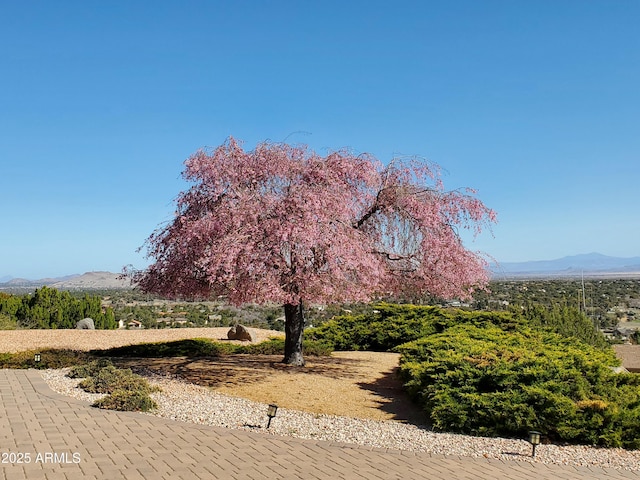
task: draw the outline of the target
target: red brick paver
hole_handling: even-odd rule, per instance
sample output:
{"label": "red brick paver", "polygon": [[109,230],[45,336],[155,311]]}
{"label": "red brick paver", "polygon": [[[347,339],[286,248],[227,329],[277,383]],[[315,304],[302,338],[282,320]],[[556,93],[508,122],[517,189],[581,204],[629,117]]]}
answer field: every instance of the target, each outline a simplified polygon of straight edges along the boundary
{"label": "red brick paver", "polygon": [[50,390],[36,370],[0,370],[0,428],[1,478],[10,480],[31,479],[55,480],[86,479],[168,480],[181,479],[269,480],[276,479],[332,480],[453,479],[486,480],[505,479],[516,480],[535,479],[571,480],[640,478],[637,473],[593,468],[589,469],[543,465],[538,463],[476,459],[383,450],[324,442],[293,439],[236,430],[181,423],[142,414],[99,410],[79,401],[58,395]]}

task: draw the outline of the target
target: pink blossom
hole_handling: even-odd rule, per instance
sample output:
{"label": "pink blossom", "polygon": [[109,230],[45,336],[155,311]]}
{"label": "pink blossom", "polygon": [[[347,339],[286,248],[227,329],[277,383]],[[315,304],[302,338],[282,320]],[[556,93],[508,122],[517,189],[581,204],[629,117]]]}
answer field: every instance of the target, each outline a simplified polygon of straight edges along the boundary
{"label": "pink blossom", "polygon": [[376,295],[410,293],[465,298],[488,281],[484,256],[465,249],[458,234],[459,228],[471,228],[476,234],[496,220],[495,213],[474,196],[474,191],[444,191],[437,166],[414,158],[408,160],[394,159],[387,167],[370,155],[354,155],[345,149],[322,156],[305,147],[264,142],[247,152],[233,137],[211,152],[199,150],[185,162],[184,178],[193,185],[178,196],[175,219],[152,234],[146,242],[148,256],[155,261],[147,270],[138,273],[135,279],[144,290],[172,297],[207,297],[224,294],[232,304],[274,302],[285,305],[300,305],[304,302],[332,302],[365,301]]}

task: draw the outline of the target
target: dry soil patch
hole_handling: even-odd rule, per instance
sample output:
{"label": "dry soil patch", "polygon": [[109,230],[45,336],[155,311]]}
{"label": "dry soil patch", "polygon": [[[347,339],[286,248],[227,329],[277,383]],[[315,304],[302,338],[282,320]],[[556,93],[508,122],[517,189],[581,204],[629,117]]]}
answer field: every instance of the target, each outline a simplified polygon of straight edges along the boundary
{"label": "dry soil patch", "polygon": [[216,392],[249,399],[264,403],[274,403],[285,408],[316,413],[382,420],[393,420],[412,423],[423,424],[426,418],[421,410],[409,400],[402,388],[402,384],[397,374],[399,355],[394,353],[368,352],[335,352],[329,357],[306,357],[306,365],[302,367],[287,366],[281,363],[282,357],[269,355],[232,355],[213,358],[196,358],[128,359],[122,362],[123,366],[171,375],[191,383],[209,387]]}

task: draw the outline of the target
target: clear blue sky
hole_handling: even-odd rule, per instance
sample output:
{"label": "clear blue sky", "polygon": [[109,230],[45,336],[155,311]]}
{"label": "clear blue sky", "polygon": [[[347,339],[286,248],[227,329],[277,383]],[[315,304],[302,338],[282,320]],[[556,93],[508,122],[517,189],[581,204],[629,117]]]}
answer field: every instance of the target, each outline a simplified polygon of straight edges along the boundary
{"label": "clear blue sky", "polygon": [[200,147],[218,145],[231,134],[251,147],[261,140],[304,142],[320,152],[345,147],[373,154],[385,162],[396,154],[422,155],[444,167],[446,188],[475,187],[481,200],[498,212],[499,225],[467,245],[505,262],[547,259],[594,251],[613,256],[640,256],[640,3],[636,0],[371,1],[43,1],[3,2],[0,11],[0,140],[2,215],[0,225],[0,276],[38,278],[99,270],[120,271],[125,264],[146,265],[143,255],[135,251],[158,225],[172,218],[174,196],[185,186],[180,177],[185,159]]}

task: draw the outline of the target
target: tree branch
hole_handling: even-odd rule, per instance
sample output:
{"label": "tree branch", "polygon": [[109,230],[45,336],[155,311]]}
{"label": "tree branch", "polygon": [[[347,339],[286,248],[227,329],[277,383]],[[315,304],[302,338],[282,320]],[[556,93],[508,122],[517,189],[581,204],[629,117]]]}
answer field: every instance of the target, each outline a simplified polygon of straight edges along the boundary
{"label": "tree branch", "polygon": [[354,227],[355,229],[359,229],[369,218],[379,211],[379,207],[377,204],[373,204],[375,205],[361,218],[355,223]]}

